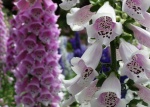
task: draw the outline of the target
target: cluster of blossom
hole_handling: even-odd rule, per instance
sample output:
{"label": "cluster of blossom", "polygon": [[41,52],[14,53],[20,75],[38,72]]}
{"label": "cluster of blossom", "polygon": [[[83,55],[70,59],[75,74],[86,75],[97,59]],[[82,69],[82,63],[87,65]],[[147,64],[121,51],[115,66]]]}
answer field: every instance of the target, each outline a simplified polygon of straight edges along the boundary
{"label": "cluster of blossom", "polygon": [[59,107],[59,103],[61,99],[59,92],[61,88],[61,83],[60,76],[61,70],[58,63],[60,56],[58,53],[59,44],[58,37],[60,33],[60,29],[58,29],[58,25],[56,23],[58,18],[55,14],[56,8],[57,10],[57,5],[51,0],[20,0],[14,3],[19,11],[17,15],[12,19],[11,24],[11,34],[8,40],[7,45],[8,49],[7,52],[7,60],[6,64],[7,64],[6,70],[12,70],[16,78],[15,89],[16,94],[15,98],[17,106],[19,107],[23,104],[26,107],[40,107],[44,106],[49,107]]}
{"label": "cluster of blossom", "polygon": [[[70,80],[63,80],[64,85],[67,89],[70,94],[70,98],[62,102],[62,107],[66,107],[70,105],[75,101],[81,104],[81,107],[126,107],[128,104],[127,100],[121,97],[121,89],[122,89],[120,80],[117,77],[114,72],[110,73],[103,83],[99,88],[97,85],[98,80],[96,77],[101,75],[95,70],[97,66],[102,55],[102,45],[105,45],[105,47],[109,47],[111,40],[112,42],[115,38],[123,33],[123,28],[121,22],[116,22],[116,16],[114,8],[110,6],[109,2],[105,2],[98,10],[97,12],[91,12],[90,10],[92,6],[91,4],[80,8],[74,7],[80,0],[63,0],[63,2],[59,5],[62,9],[67,10],[71,10],[67,14],[67,23],[73,31],[78,31],[82,30],[86,27],[88,38],[88,42],[92,44],[84,53],[81,58],[75,57],[71,59],[72,69],[76,74],[74,78]],[[130,79],[134,81],[134,86],[138,89],[137,94],[140,98],[150,106],[150,89],[143,85],[149,80],[150,76],[150,63],[149,54],[147,51],[138,49],[137,47],[129,43],[122,39],[120,39],[119,52],[120,52],[121,60],[123,61],[123,65],[120,75],[125,75]],[[149,0],[122,0],[122,11],[128,14],[128,15],[147,29],[150,29],[150,15],[147,11],[150,6]],[[150,37],[150,33],[144,29],[132,24],[128,24],[128,28],[133,31],[135,37],[139,43],[150,48],[150,42],[149,44]],[[144,105],[139,105],[137,106],[141,107]]]}

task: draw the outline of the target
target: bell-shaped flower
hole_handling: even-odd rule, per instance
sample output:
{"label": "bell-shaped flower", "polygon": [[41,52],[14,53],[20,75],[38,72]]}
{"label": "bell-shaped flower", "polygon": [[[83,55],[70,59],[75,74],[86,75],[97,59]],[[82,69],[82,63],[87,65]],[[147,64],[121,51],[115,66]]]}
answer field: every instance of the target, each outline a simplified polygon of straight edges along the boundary
{"label": "bell-shaped flower", "polygon": [[21,100],[21,101],[24,105],[24,107],[34,107],[35,103],[33,97],[29,94],[27,94],[23,96]]}
{"label": "bell-shaped flower", "polygon": [[37,48],[36,39],[36,35],[35,34],[31,34],[31,35],[27,37],[24,41],[24,46],[26,50],[30,53],[35,49]]}
{"label": "bell-shaped flower", "polygon": [[36,35],[38,35],[40,31],[42,28],[42,26],[40,22],[34,22],[30,24],[28,28],[29,32],[31,32],[35,34]]}
{"label": "bell-shaped flower", "polygon": [[123,3],[122,10],[125,12],[131,17],[137,20],[141,20],[145,19],[144,15],[149,8],[150,7],[150,3],[149,0],[122,0]]}
{"label": "bell-shaped flower", "polygon": [[46,88],[50,89],[51,84],[55,83],[55,80],[53,75],[50,75],[46,74],[42,76],[44,77],[41,79],[41,85],[46,87]]}
{"label": "bell-shaped flower", "polygon": [[88,37],[88,42],[91,43],[95,42],[97,40],[101,42],[103,44],[107,46],[108,46],[111,41],[115,39],[115,37],[121,35],[122,31],[123,31],[122,28],[122,24],[118,22],[116,22],[116,17],[114,9],[109,4],[109,2],[106,2],[97,12],[94,16],[93,14],[92,21],[93,23],[92,24],[87,26],[86,28]]}
{"label": "bell-shaped flower", "polygon": [[53,97],[47,88],[43,87],[42,88],[42,89],[40,93],[40,96],[38,97],[38,101],[42,103],[43,105],[48,106],[50,104]]}
{"label": "bell-shaped flower", "polygon": [[43,13],[41,2],[39,0],[36,2],[35,3],[32,7],[30,12],[32,16],[32,17],[36,19],[41,17]]}
{"label": "bell-shaped flower", "polygon": [[96,85],[98,81],[99,80],[94,80],[94,82],[93,80],[89,86],[85,88],[80,92],[76,95],[75,96],[75,97],[77,101],[77,102],[81,104],[81,107],[91,107],[90,102],[94,97],[95,93],[99,90],[99,86],[98,88]]}
{"label": "bell-shaped flower", "polygon": [[135,85],[139,90],[137,93],[140,98],[144,100],[142,101],[144,101],[149,104],[150,104],[150,89],[144,86],[139,84],[135,84]]}
{"label": "bell-shaped flower", "polygon": [[27,24],[31,23],[31,18],[29,17],[29,13],[23,13],[20,17],[20,18],[23,23],[29,25]]}
{"label": "bell-shaped flower", "polygon": [[123,40],[121,40],[121,43],[119,48],[120,54],[124,63],[123,67],[121,72],[122,72],[123,75],[127,75],[130,79],[134,80],[134,82],[143,83],[141,82],[146,82],[148,79],[150,71],[150,66],[149,61],[150,63],[149,57],[149,53],[148,55],[147,51],[142,50],[138,50],[138,48],[133,45],[130,44]]}
{"label": "bell-shaped flower", "polygon": [[24,11],[30,7],[29,3],[25,0],[19,0],[13,4],[17,5],[16,6],[20,11]]}
{"label": "bell-shaped flower", "polygon": [[127,26],[133,31],[134,35],[134,36],[138,41],[139,43],[146,46],[150,48],[150,41],[149,43],[150,39],[150,32],[147,31],[137,26],[130,24]]}
{"label": "bell-shaped flower", "polygon": [[121,99],[121,84],[119,80],[115,75],[114,73],[111,73],[109,77],[105,80],[101,87],[95,94],[95,99],[92,99],[91,103],[91,107],[126,107],[126,103],[125,99]]}
{"label": "bell-shaped flower", "polygon": [[[82,90],[82,89],[90,84],[98,74],[96,70],[95,69],[97,66],[100,60],[100,59],[102,52],[102,48],[100,43],[98,42],[95,43],[88,48],[84,53],[81,58],[75,57],[71,59],[72,69],[77,75],[72,79],[70,80],[64,80],[64,84],[67,89],[69,92],[69,93],[73,95],[73,97]],[[75,98],[70,98],[73,99]],[[70,99],[69,100],[70,102]]]}
{"label": "bell-shaped flower", "polygon": [[79,3],[79,0],[62,0],[62,3],[58,5],[64,10],[69,10],[70,9],[78,3]]}
{"label": "bell-shaped flower", "polygon": [[91,18],[95,13],[96,12],[91,12],[90,9],[92,6],[93,5],[87,5],[81,8],[73,8],[69,11],[71,12],[67,14],[67,24],[70,25],[71,29],[74,31],[79,31],[84,29],[84,27],[85,27],[90,23],[88,22],[92,19]]}
{"label": "bell-shaped flower", "polygon": [[32,96],[33,98],[37,96],[41,90],[39,84],[39,80],[36,78],[32,78],[32,79],[29,84],[28,84],[26,88],[27,92],[29,92]]}
{"label": "bell-shaped flower", "polygon": [[51,41],[50,42],[52,33],[49,29],[47,30],[43,30],[41,34],[40,33],[39,38],[42,42],[46,44],[47,42],[49,44]]}

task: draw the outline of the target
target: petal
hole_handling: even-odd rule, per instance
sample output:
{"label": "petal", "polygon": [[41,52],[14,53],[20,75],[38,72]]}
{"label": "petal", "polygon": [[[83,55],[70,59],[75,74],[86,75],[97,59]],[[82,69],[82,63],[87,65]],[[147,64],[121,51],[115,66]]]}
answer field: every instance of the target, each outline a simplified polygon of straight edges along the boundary
{"label": "petal", "polygon": [[143,99],[145,102],[149,102],[150,100],[150,89],[147,88],[141,85],[137,84],[135,86],[139,88],[138,94],[142,100]]}
{"label": "petal", "polygon": [[119,80],[115,75],[114,73],[111,73],[109,76],[104,82],[101,87],[99,91],[96,92],[96,97],[98,98],[101,93],[106,92],[112,92],[116,93],[117,97],[120,98],[121,98],[121,84]]}
{"label": "petal", "polygon": [[105,2],[104,5],[96,12],[101,14],[104,13],[108,14],[106,13],[111,14],[111,17],[114,22],[116,21],[116,17],[115,12],[113,7],[109,5],[109,2]]}
{"label": "petal", "polygon": [[141,28],[131,24],[130,23],[129,27],[134,33],[135,38],[140,42],[138,43],[140,43],[148,47],[150,47],[150,41],[149,43],[150,37],[150,32],[147,31]]}
{"label": "petal", "polygon": [[83,29],[85,25],[87,25],[90,20],[93,14],[94,16],[95,13],[90,11],[91,5],[87,5],[81,8],[82,9],[76,8],[72,8],[71,11],[73,13],[68,13],[67,16],[67,24],[71,26],[69,27],[71,27],[73,31],[78,31]]}
{"label": "petal", "polygon": [[91,98],[93,98],[95,93],[98,89],[98,87],[96,87],[97,81],[99,80],[96,80],[92,82],[91,83],[88,87],[85,88],[80,92],[76,95],[75,96],[75,97],[77,101],[77,102],[82,103],[86,102],[84,101],[89,101],[93,99]]}
{"label": "petal", "polygon": [[72,104],[75,100],[74,96],[70,97],[69,99],[62,102],[61,107],[67,107]]}
{"label": "petal", "polygon": [[71,60],[71,65],[72,63],[73,67],[71,67],[74,72],[79,75],[81,75],[81,74],[86,66],[84,61],[80,58],[76,57],[73,57]]}
{"label": "petal", "polygon": [[133,1],[129,0],[123,0],[123,2],[122,11],[126,12],[129,16],[135,19],[140,20],[144,19],[143,14],[144,9],[143,11],[142,9],[141,2],[143,1],[139,0],[131,0]]}
{"label": "petal", "polygon": [[119,48],[119,51],[122,58],[123,62],[125,62],[129,60],[132,54],[138,50],[134,45],[132,45],[124,40],[122,38],[121,41]]}
{"label": "petal", "polygon": [[66,88],[67,87],[68,87],[72,85],[78,80],[79,80],[80,76],[75,76],[75,77],[69,80],[64,80],[62,81]]}
{"label": "petal", "polygon": [[103,105],[99,102],[97,101],[99,100],[94,99],[89,103],[91,103],[91,107],[107,107]]}
{"label": "petal", "polygon": [[118,107],[126,107],[126,105],[127,103],[125,99],[120,99],[117,105],[115,106]]}
{"label": "petal", "polygon": [[144,12],[143,15],[144,15],[144,19],[142,20],[138,20],[139,23],[144,26],[148,28],[150,28],[150,19],[149,21],[150,17],[150,13],[146,12]]}
{"label": "petal", "polygon": [[86,66],[91,67],[94,69],[96,68],[100,60],[100,58],[102,54],[102,46],[100,42],[96,42],[90,46],[89,47],[84,53],[81,58],[84,60]]}
{"label": "petal", "polygon": [[65,0],[60,4],[59,5],[62,9],[67,10],[71,9],[72,7],[76,5],[77,2],[78,4],[78,0],[71,0],[67,1],[69,0]]}

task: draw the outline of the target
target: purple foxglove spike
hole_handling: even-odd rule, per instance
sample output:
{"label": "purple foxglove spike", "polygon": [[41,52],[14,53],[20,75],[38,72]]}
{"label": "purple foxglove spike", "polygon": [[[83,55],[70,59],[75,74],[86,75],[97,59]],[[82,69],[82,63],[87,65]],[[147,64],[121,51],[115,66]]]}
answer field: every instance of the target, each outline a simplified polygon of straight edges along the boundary
{"label": "purple foxglove spike", "polygon": [[116,22],[115,12],[113,8],[110,6],[108,2],[107,2],[98,10],[97,14],[95,14],[92,18],[93,24],[87,26],[86,28],[88,36],[88,42],[92,43],[96,41],[98,41],[107,46],[109,46],[110,42],[116,38],[114,37],[121,35],[122,31],[123,31],[122,28],[122,24],[118,22]]}
{"label": "purple foxglove spike", "polygon": [[[55,3],[47,5],[46,6],[46,13],[52,15],[50,14],[54,14],[54,13],[57,8],[57,4],[53,4]],[[45,1],[47,0],[43,0]]]}
{"label": "purple foxglove spike", "polygon": [[73,8],[69,11],[72,13],[68,13],[67,16],[67,24],[70,25],[71,29],[74,31],[78,31],[83,30],[85,26],[89,24],[89,22],[94,14],[95,14],[95,12],[91,12],[90,9],[92,6],[93,5],[87,5],[81,8],[82,9],[78,8]]}
{"label": "purple foxglove spike", "polygon": [[32,6],[31,12],[30,12],[34,19],[35,17],[36,19],[41,17],[43,13],[41,2],[38,0],[36,1],[38,2],[34,2],[36,3]]}

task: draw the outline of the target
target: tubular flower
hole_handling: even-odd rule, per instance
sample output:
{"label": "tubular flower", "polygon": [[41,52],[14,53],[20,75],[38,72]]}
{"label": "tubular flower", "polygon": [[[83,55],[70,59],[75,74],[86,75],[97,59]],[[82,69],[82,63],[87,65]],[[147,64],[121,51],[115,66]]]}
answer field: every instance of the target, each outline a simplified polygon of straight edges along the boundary
{"label": "tubular flower", "polygon": [[145,15],[149,13],[145,12],[149,9],[150,4],[149,0],[122,0],[123,3],[122,10],[125,12],[131,17],[137,20],[141,20],[146,19]]}
{"label": "tubular flower", "polygon": [[121,86],[120,82],[116,76],[115,78],[115,76],[112,72],[109,77],[105,80],[101,87],[95,94],[95,99],[92,99],[91,103],[91,107],[126,107],[126,101],[123,99],[121,99]]}
{"label": "tubular flower", "polygon": [[135,82],[142,83],[148,80],[150,71],[149,59],[149,55],[146,51],[142,50],[138,50],[138,48],[133,45],[132,45],[128,43],[123,40],[122,40],[119,48],[120,54],[124,63],[122,70],[122,74],[126,75],[131,79],[135,81]]}
{"label": "tubular flower", "polygon": [[[99,62],[102,52],[102,47],[99,47],[102,45],[98,42],[95,43],[88,48],[82,56],[81,58],[75,57],[71,59],[72,69],[77,75],[72,79],[70,80],[64,80],[64,84],[67,89],[72,96],[70,99],[75,100],[74,97],[78,92],[79,94],[79,92],[90,84],[98,74],[96,70],[95,69],[97,66]],[[63,104],[67,104],[68,100],[66,101],[64,101]],[[68,105],[63,105],[63,107],[67,106]],[[96,56],[98,57],[95,57]]]}
{"label": "tubular flower", "polygon": [[67,24],[70,25],[71,29],[74,31],[79,31],[84,29],[84,27],[85,27],[90,23],[88,22],[92,19],[91,18],[95,13],[96,12],[91,12],[90,9],[92,6],[93,5],[87,5],[81,8],[73,8],[69,11],[71,12],[67,14]]}
{"label": "tubular flower", "polygon": [[79,3],[79,0],[62,0],[62,3],[58,5],[63,9],[66,10],[69,10],[78,3]]}
{"label": "tubular flower", "polygon": [[59,77],[61,71],[58,63],[60,56],[58,53],[59,44],[58,40],[59,32],[60,34],[60,29],[58,29],[58,25],[56,23],[58,16],[55,15],[56,5],[50,0],[49,1],[45,0],[19,0],[19,1],[15,3],[19,10],[18,14],[17,14],[11,22],[12,27],[11,32],[11,34],[7,44],[9,53],[8,58],[9,58],[9,55],[13,54],[13,58],[8,59],[7,60],[8,69],[9,67],[12,70],[11,64],[16,66],[13,66],[14,74],[16,78],[16,82],[15,87],[16,95],[15,99],[18,107],[22,104],[27,107],[31,107],[52,106],[58,107],[61,99],[60,100],[59,92],[61,88],[61,81]]}
{"label": "tubular flower", "polygon": [[146,46],[150,48],[150,41],[149,43],[150,37],[150,32],[147,31],[137,26],[130,24],[128,27],[134,32],[134,36],[138,41],[139,43]]}
{"label": "tubular flower", "polygon": [[96,40],[100,41],[103,44],[107,46],[108,46],[111,41],[115,39],[115,37],[120,35],[121,34],[123,30],[122,31],[122,27],[121,23],[117,22],[116,23],[116,18],[114,9],[109,5],[109,2],[106,2],[97,12],[92,18],[92,22],[93,22],[92,24],[87,26],[86,28],[88,36],[88,42],[92,43]]}

